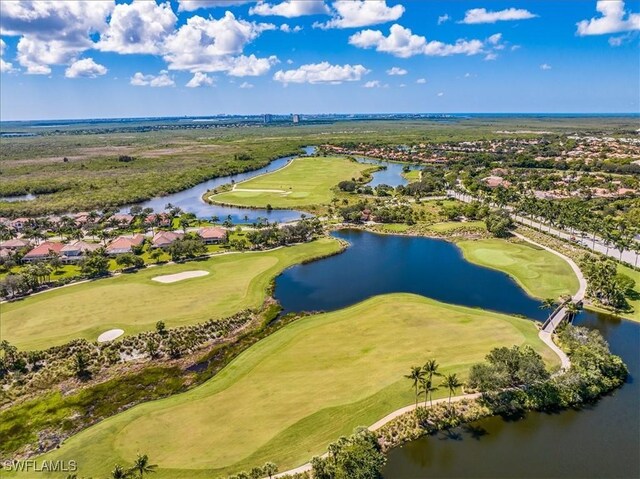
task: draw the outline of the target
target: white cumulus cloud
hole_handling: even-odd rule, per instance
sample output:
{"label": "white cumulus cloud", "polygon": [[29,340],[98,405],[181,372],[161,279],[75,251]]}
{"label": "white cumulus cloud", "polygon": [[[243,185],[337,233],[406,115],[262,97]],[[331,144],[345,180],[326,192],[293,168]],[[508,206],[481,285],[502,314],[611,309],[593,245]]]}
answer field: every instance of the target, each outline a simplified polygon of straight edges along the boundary
{"label": "white cumulus cloud", "polygon": [[452,18],[447,14],[445,14],[438,17],[437,24],[440,25],[450,20]]}
{"label": "white cumulus cloud", "polygon": [[174,80],[169,76],[167,70],[162,70],[158,76],[148,74],[150,75],[145,75],[140,72],[136,72],[130,80],[130,84],[135,86],[139,86],[162,87],[174,86],[175,84]]}
{"label": "white cumulus cloud", "polygon": [[245,81],[239,87],[239,88],[246,89],[250,89],[254,87],[254,85],[250,83]]}
{"label": "white cumulus cloud", "polygon": [[262,1],[250,9],[249,14],[265,16],[281,16],[289,18],[293,18],[308,15],[329,14],[329,9],[323,0],[287,0],[277,4],[273,4]]}
{"label": "white cumulus cloud", "polygon": [[296,33],[302,30],[304,28],[298,25],[297,25],[293,27],[285,23],[281,25],[280,24],[280,29],[282,32],[289,33]]}
{"label": "white cumulus cloud", "polygon": [[135,1],[130,4],[120,4],[116,6],[111,16],[108,29],[102,34],[97,46],[99,50],[117,52],[123,54],[158,54],[165,39],[174,30],[177,18],[172,10],[169,2],[158,4],[148,1]]}
{"label": "white cumulus cloud", "polygon": [[498,11],[488,11],[484,8],[474,8],[466,11],[465,16],[461,23],[472,24],[495,23],[499,21],[508,21],[532,19],[538,16],[525,9],[510,8]]}
{"label": "white cumulus cloud", "polygon": [[543,70],[549,70],[553,68],[549,65],[550,64],[545,63],[544,63],[540,65],[540,69]]}
{"label": "white cumulus cloud", "polygon": [[236,6],[254,2],[256,0],[179,0],[179,11],[194,11],[203,8],[225,7]]}
{"label": "white cumulus cloud", "polygon": [[405,9],[402,5],[388,6],[385,0],[337,0],[332,5],[334,12],[333,18],[325,23],[314,23],[314,27],[326,29],[331,28],[353,28],[370,26],[397,20],[403,15]]}
{"label": "white cumulus cloud", "polygon": [[303,65],[296,69],[275,72],[273,79],[285,84],[292,83],[313,83],[311,84],[325,83],[338,84],[347,81],[358,81],[370,71],[361,65],[332,65],[326,61],[320,63]]}
{"label": "white cumulus cloud", "polygon": [[380,82],[381,81],[375,80],[374,81],[370,81],[366,82],[363,86],[365,88],[378,88],[382,86]]}
{"label": "white cumulus cloud", "polygon": [[65,71],[65,78],[95,78],[99,76],[105,75],[108,71],[106,67],[97,63],[91,58],[83,58],[85,59],[78,60],[71,64]]}
{"label": "white cumulus cloud", "polygon": [[596,4],[596,9],[601,15],[599,17],[581,21],[577,23],[577,34],[581,36],[590,35],[598,35],[640,30],[640,13],[625,12],[625,2],[622,0],[599,0]]}
{"label": "white cumulus cloud", "polygon": [[214,78],[210,77],[205,73],[200,72],[196,72],[190,80],[185,86],[191,88],[196,88],[206,86],[214,86]]}
{"label": "white cumulus cloud", "polygon": [[106,20],[116,4],[113,0],[88,0],[65,1],[41,0],[21,0],[19,1],[0,1],[0,34],[20,37],[17,48],[17,58],[28,74],[50,74],[52,65],[69,64],[76,60],[78,55],[94,45],[90,35],[103,32],[107,27]]}
{"label": "white cumulus cloud", "polygon": [[413,34],[411,30],[395,23],[390,29],[389,35],[385,36],[380,30],[364,30],[356,33],[349,38],[349,43],[360,48],[374,48],[380,52],[388,53],[401,58],[406,58],[420,54],[431,56],[446,56],[458,54],[473,55],[485,52],[485,42],[476,39],[472,40],[459,39],[453,44],[448,44],[438,41],[427,41],[424,36]]}
{"label": "white cumulus cloud", "polygon": [[193,16],[173,34],[166,39],[164,47],[164,59],[168,62],[169,69],[206,72],[224,72],[233,76],[254,76],[264,74],[278,61],[277,57],[259,58],[252,54],[248,56],[242,55],[244,47],[260,35],[263,31],[276,29],[275,25],[266,23],[257,23],[236,19],[231,12],[227,11],[221,19],[205,18],[198,16]]}
{"label": "white cumulus cloud", "polygon": [[15,68],[14,68],[12,63],[4,61],[2,57],[4,54],[6,48],[6,44],[4,40],[0,38],[0,73],[11,73],[15,71]]}
{"label": "white cumulus cloud", "polygon": [[424,78],[420,78],[416,80],[416,83],[419,84],[426,84],[427,82],[428,81]]}
{"label": "white cumulus cloud", "polygon": [[405,75],[409,72],[407,70],[399,67],[393,67],[385,72],[391,76],[400,76]]}

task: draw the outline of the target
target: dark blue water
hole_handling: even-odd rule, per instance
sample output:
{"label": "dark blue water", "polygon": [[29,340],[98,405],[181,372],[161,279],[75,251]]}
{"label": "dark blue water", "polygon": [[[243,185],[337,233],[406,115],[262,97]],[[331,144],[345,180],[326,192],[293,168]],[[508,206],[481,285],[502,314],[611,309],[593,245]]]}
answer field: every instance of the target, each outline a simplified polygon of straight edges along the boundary
{"label": "dark blue water", "polygon": [[544,319],[547,313],[540,309],[540,302],[526,295],[520,287],[506,274],[467,262],[458,248],[451,243],[435,239],[393,235],[381,235],[355,230],[341,230],[333,235],[348,241],[351,245],[344,253],[315,262],[295,266],[287,270],[276,279],[275,296],[283,306],[284,312],[321,310],[328,311],[346,307],[375,295],[398,292],[415,293],[445,302],[521,315],[536,319]]}
{"label": "dark blue water", "polygon": [[422,169],[423,167],[419,165],[410,165],[394,162],[360,157],[356,160],[361,163],[365,163],[374,165],[385,166],[386,170],[381,170],[374,173],[372,181],[367,184],[373,187],[384,184],[394,187],[402,185],[407,185],[408,181],[403,177],[403,167],[408,166],[410,170],[414,171]]}
{"label": "dark blue water", "polygon": [[[386,479],[461,478],[640,478],[640,386],[636,379],[640,374],[640,324],[586,311],[575,319],[576,324],[600,330],[614,352],[623,358],[630,370],[630,379],[624,387],[594,405],[579,411],[567,411],[557,414],[529,413],[523,420],[507,422],[495,416],[447,433],[423,438],[391,451],[384,472]],[[539,320],[547,315],[539,307],[539,302],[530,297],[505,274],[468,263],[453,244],[434,239],[374,234],[352,230],[341,230],[334,235],[350,242],[351,246],[342,254],[288,269],[276,279],[275,295],[286,311],[334,310],[348,306],[375,295],[396,292],[412,292],[446,302],[522,315]]]}

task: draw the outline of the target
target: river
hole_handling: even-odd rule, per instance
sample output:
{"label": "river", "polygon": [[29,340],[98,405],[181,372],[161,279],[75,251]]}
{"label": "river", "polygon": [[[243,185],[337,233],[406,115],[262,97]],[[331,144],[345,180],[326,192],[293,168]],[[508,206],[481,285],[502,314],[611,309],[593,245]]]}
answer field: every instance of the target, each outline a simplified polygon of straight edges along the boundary
{"label": "river", "polygon": [[[162,212],[169,203],[180,208],[187,213],[192,213],[200,218],[209,219],[215,215],[222,221],[229,217],[234,224],[243,224],[256,222],[260,218],[265,218],[271,222],[288,222],[300,219],[303,212],[294,210],[277,209],[271,210],[252,208],[242,208],[210,204],[203,201],[203,195],[208,191],[226,184],[235,183],[248,180],[262,174],[273,172],[285,166],[297,156],[288,156],[274,160],[262,168],[243,173],[215,178],[179,192],[154,198],[136,204],[144,208],[150,208],[157,212]],[[364,158],[357,158],[358,162],[387,167],[374,173],[369,186],[376,186],[383,183],[394,187],[407,184],[407,180],[402,175],[403,164],[386,161]],[[302,147],[304,155],[313,155],[317,149],[313,146]],[[126,205],[120,209],[120,213],[127,213],[132,205]],[[419,169],[419,166],[412,165],[410,169]]]}
{"label": "river", "polygon": [[[640,387],[635,379],[640,373],[640,324],[584,310],[576,319],[577,324],[599,329],[610,344],[612,351],[623,358],[630,370],[630,378],[624,387],[594,405],[578,411],[571,410],[556,414],[530,413],[520,421],[506,421],[500,418],[489,418],[453,431],[423,438],[391,451],[384,473],[387,479],[458,478],[496,478],[519,477],[540,478],[567,477],[640,478]],[[353,304],[374,295],[395,292],[412,292],[446,302],[522,315],[538,320],[543,320],[547,313],[539,308],[540,302],[529,297],[508,275],[467,262],[454,244],[434,239],[392,235],[381,235],[353,230],[343,230],[333,234],[352,244],[344,253],[314,262],[289,268],[276,279],[275,297],[282,303],[285,312],[295,311],[334,310]]]}

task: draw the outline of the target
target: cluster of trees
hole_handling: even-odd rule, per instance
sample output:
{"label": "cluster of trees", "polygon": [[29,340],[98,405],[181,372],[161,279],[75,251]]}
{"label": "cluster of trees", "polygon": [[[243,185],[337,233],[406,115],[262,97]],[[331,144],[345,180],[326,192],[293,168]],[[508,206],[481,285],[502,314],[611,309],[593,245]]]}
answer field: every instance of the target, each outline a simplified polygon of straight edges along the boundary
{"label": "cluster of trees", "polygon": [[195,236],[189,235],[185,235],[185,237],[174,241],[167,250],[173,261],[180,261],[192,259],[202,256],[207,253],[207,248],[203,241]]}
{"label": "cluster of trees", "polygon": [[363,427],[356,429],[350,437],[342,437],[328,446],[328,458],[314,457],[311,462],[312,466],[312,475],[314,479],[375,479],[382,478],[382,469],[387,461],[378,442],[376,434]]}
{"label": "cluster of trees", "polygon": [[138,454],[132,466],[128,468],[126,468],[119,464],[116,464],[110,475],[110,479],[144,479],[145,476],[156,472],[157,465],[151,464],[147,454]]}
{"label": "cluster of trees", "polygon": [[630,307],[626,297],[636,294],[634,290],[635,285],[635,281],[628,276],[617,272],[617,266],[614,261],[600,258],[593,255],[585,255],[581,262],[580,266],[587,280],[587,293],[602,304],[617,310],[623,311]]}
{"label": "cluster of trees", "polygon": [[[425,406],[428,398],[433,406],[432,393],[442,388],[446,388],[449,393],[449,403],[451,402],[451,398],[457,389],[464,386],[455,373],[451,374],[443,375],[439,372],[439,365],[435,359],[430,359],[422,366],[412,366],[410,373],[404,377],[411,380],[415,393],[416,409],[420,395],[424,394],[425,398],[424,402]],[[434,378],[438,376],[444,377],[442,381],[437,387],[434,383]]]}
{"label": "cluster of trees", "polygon": [[470,372],[468,384],[483,393],[482,401],[493,413],[510,416],[519,415],[527,409],[542,410],[554,410],[582,404],[593,401],[623,384],[628,374],[626,366],[618,356],[611,354],[606,343],[598,331],[569,325],[559,332],[559,340],[571,359],[571,366],[568,370],[552,376],[546,370],[541,356],[529,347],[497,348],[491,351],[484,362],[473,366]]}
{"label": "cluster of trees", "polygon": [[345,222],[357,223],[362,222],[364,217],[363,213],[368,212],[371,219],[383,223],[405,223],[410,225],[415,224],[414,213],[410,205],[380,205],[370,204],[364,201],[359,201],[358,203],[347,205],[339,209],[339,213]]}
{"label": "cluster of trees", "polygon": [[474,202],[463,204],[457,203],[444,207],[444,213],[447,219],[454,221],[458,220],[463,217],[472,220],[484,220],[488,231],[495,236],[501,238],[508,237],[513,226],[513,222],[509,212],[503,209],[495,211],[492,211],[489,207],[478,202]]}
{"label": "cluster of trees", "polygon": [[418,198],[431,195],[444,193],[447,182],[445,178],[446,171],[442,168],[428,167],[422,170],[420,180],[416,182],[412,182],[405,186],[401,185],[396,188],[397,192],[402,195],[411,196]]}
{"label": "cluster of trees", "polygon": [[302,218],[298,223],[278,227],[276,224],[266,228],[248,231],[246,235],[247,239],[252,243],[253,247],[258,249],[263,248],[279,246],[310,241],[317,235],[322,233],[322,223],[316,218]]}
{"label": "cluster of trees", "polygon": [[243,471],[233,475],[229,476],[228,475],[228,479],[262,479],[266,477],[272,478],[278,472],[278,468],[276,464],[272,462],[267,462],[261,467],[254,467],[248,472]]}
{"label": "cluster of trees", "polygon": [[11,298],[23,295],[35,290],[50,281],[54,268],[48,264],[41,262],[27,265],[18,273],[12,273],[7,275],[4,279],[0,280],[0,297]]}

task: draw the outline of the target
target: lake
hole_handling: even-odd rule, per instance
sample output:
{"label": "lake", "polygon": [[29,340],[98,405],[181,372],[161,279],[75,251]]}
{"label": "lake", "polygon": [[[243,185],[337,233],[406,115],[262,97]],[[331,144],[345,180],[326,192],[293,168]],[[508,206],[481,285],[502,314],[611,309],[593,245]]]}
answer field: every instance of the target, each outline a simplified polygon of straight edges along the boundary
{"label": "lake", "polygon": [[[493,417],[453,431],[423,438],[391,451],[384,473],[387,479],[458,478],[506,478],[517,477],[540,478],[566,477],[640,478],[640,387],[635,379],[640,373],[640,324],[583,310],[574,323],[600,330],[610,344],[612,351],[623,358],[630,370],[630,379],[624,387],[594,405],[579,411],[570,410],[556,414],[530,413],[520,421],[508,421]],[[547,313],[539,308],[540,302],[529,297],[508,275],[467,262],[454,244],[435,239],[392,235],[381,235],[355,230],[342,230],[333,234],[352,244],[344,253],[314,262],[289,268],[276,279],[275,297],[281,302],[285,312],[322,310],[329,311],[345,307],[375,295],[394,292],[412,292],[445,302],[484,308],[511,314],[520,314],[536,320],[543,320]]]}

